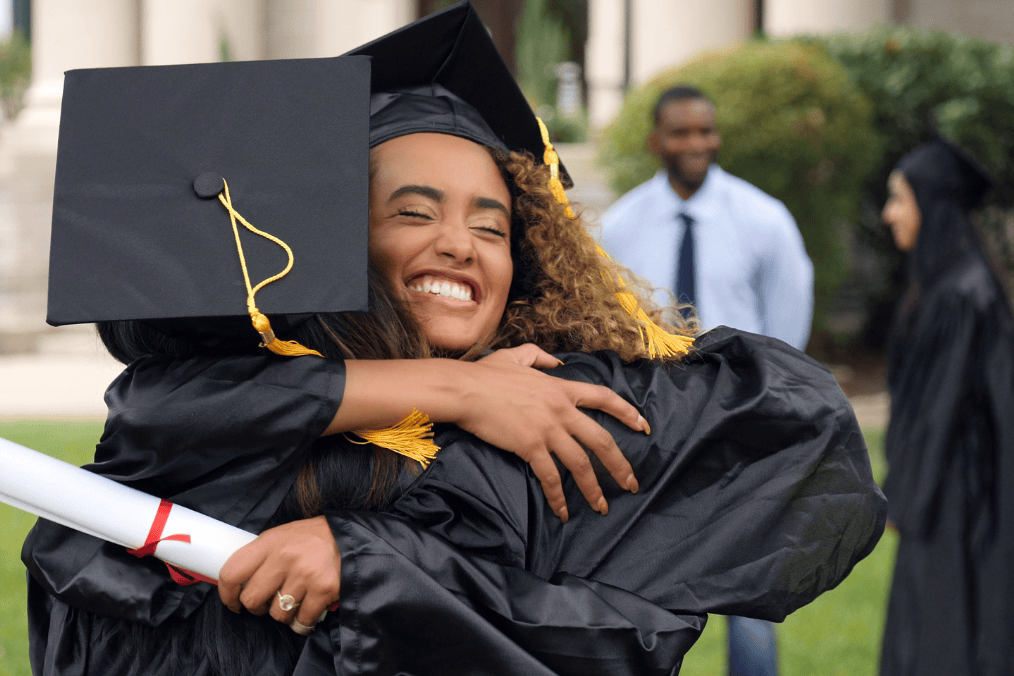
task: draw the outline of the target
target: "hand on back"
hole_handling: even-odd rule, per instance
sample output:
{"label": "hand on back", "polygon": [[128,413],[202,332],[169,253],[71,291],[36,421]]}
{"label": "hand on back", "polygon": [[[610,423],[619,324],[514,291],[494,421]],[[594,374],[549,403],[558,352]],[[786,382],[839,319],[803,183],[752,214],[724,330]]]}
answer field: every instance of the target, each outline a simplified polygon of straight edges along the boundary
{"label": "hand on back", "polygon": [[635,408],[607,387],[565,380],[547,375],[539,370],[558,367],[561,362],[534,344],[525,345],[497,351],[475,363],[463,416],[456,424],[487,442],[519,456],[531,465],[554,512],[565,522],[569,517],[560,475],[552,458],[554,454],[570,472],[585,498],[595,510],[606,515],[608,507],[588,453],[593,453],[622,488],[636,492],[638,485],[630,465],[610,434],[580,408],[597,409],[609,414],[636,431],[649,432],[648,424]]}

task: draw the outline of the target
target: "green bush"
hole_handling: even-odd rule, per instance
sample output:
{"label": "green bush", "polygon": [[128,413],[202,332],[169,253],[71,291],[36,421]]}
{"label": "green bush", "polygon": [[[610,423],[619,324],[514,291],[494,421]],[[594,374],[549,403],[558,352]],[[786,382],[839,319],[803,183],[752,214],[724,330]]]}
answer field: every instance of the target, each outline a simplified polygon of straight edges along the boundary
{"label": "green bush", "polygon": [[1014,205],[1014,56],[1014,48],[940,31],[897,26],[883,27],[865,33],[803,38],[811,43],[822,45],[829,55],[844,66],[850,78],[870,101],[873,107],[875,125],[884,147],[883,163],[868,177],[867,186],[884,192],[887,174],[901,156],[929,138],[934,120],[942,134],[965,147],[993,172],[999,189],[996,195],[1007,205]]}
{"label": "green bush", "polygon": [[856,238],[873,264],[858,284],[864,287],[865,302],[891,305],[899,292],[901,260],[878,216],[886,197],[886,176],[905,153],[929,139],[934,123],[943,135],[967,149],[992,172],[996,187],[981,217],[989,240],[1009,272],[1014,269],[1014,245],[1009,233],[1014,194],[1014,48],[940,31],[897,26],[878,28],[865,33],[802,37],[802,41],[821,46],[845,68],[850,78],[873,105],[873,119],[884,152],[881,162],[868,174],[863,187],[863,218],[856,222]]}
{"label": "green bush", "polygon": [[31,52],[29,43],[19,31],[15,31],[7,40],[0,40],[0,103],[3,107],[3,113],[9,119],[13,119],[22,108],[24,94],[30,84],[31,70]]}
{"label": "green bush", "polygon": [[548,0],[527,0],[518,24],[516,50],[516,59],[519,84],[534,109],[546,105],[555,106],[557,81],[554,69],[560,62],[566,61],[570,46],[570,34],[566,27],[549,13]]}
{"label": "green bush", "polygon": [[624,192],[651,177],[660,165],[646,149],[645,140],[653,124],[651,110],[660,92],[676,83],[687,83],[701,88],[716,104],[717,124],[724,142],[719,159],[722,167],[783,201],[796,219],[815,269],[815,327],[823,327],[832,295],[848,273],[848,257],[841,237],[842,223],[857,217],[860,187],[872,167],[879,166],[880,148],[871,125],[871,105],[850,81],[844,69],[817,46],[786,42],[753,41],[730,49],[709,54],[661,74],[628,95],[617,117],[605,130],[600,158],[616,191]]}

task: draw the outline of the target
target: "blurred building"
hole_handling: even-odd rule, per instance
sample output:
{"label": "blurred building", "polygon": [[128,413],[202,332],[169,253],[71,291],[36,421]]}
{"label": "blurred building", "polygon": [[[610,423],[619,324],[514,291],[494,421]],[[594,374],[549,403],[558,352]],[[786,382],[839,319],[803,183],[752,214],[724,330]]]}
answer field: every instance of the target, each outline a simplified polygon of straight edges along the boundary
{"label": "blurred building", "polygon": [[[47,262],[63,72],[68,69],[236,60],[334,56],[450,3],[446,0],[8,0],[0,10],[0,34],[16,27],[31,35],[33,78],[24,109],[13,122],[0,121],[0,352],[31,350],[36,336],[45,329]],[[559,5],[579,6],[588,24],[574,28],[573,35],[588,36],[581,50],[591,125],[603,126],[618,108],[625,90],[700,52],[735,44],[761,29],[772,35],[863,29],[890,21],[959,31],[1001,42],[1014,43],[1014,3],[1010,0],[559,0]],[[509,64],[513,65],[514,31],[525,0],[473,0]]]}
{"label": "blurred building", "polygon": [[880,24],[895,23],[960,32],[1000,43],[1014,44],[1014,0],[589,0],[589,37],[586,47],[586,74],[589,114],[593,126],[600,127],[607,123],[618,109],[626,88],[643,83],[660,70],[688,60],[698,53],[740,43],[759,30],[776,37],[805,33],[822,33],[863,30]]}

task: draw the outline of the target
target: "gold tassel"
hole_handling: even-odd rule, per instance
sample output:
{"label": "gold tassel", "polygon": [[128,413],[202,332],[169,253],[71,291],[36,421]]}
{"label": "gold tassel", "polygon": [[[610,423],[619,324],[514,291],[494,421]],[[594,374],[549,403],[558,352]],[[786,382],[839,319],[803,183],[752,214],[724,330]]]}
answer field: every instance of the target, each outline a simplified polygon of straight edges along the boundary
{"label": "gold tassel", "polygon": [[[236,211],[232,204],[227,181],[223,178],[224,189],[217,197],[229,214],[246,287],[248,292],[247,301],[248,311],[254,328],[261,335],[262,341],[260,345],[279,355],[288,356],[314,355],[320,357],[324,356],[317,351],[305,347],[295,341],[282,341],[277,339],[266,316],[259,311],[254,302],[255,295],[261,288],[287,275],[294,265],[294,256],[290,247],[282,240],[253,226]],[[279,245],[287,253],[288,261],[284,270],[252,287],[238,230],[237,221],[250,231]]]}
{"label": "gold tassel", "polygon": [[263,337],[260,346],[268,349],[274,353],[283,356],[295,356],[312,355],[323,357],[318,351],[303,346],[296,341],[284,341],[277,339],[272,329],[268,318],[255,307],[250,312],[254,328]]}
{"label": "gold tassel", "polygon": [[572,219],[577,218],[567,199],[562,183],[559,178],[559,157],[550,141],[547,127],[541,119],[537,117],[537,121],[539,125],[542,138],[545,148],[543,160],[545,165],[549,167],[550,171],[550,178],[548,184],[549,189],[557,202],[565,205],[566,215]]}
{"label": "gold tassel", "polygon": [[[656,324],[640,306],[634,294],[626,291],[618,291],[616,295],[623,308],[638,321],[641,339],[650,357],[681,357],[686,355],[694,341],[693,338],[668,333]],[[543,161],[550,169],[549,189],[557,202],[566,205],[566,213],[569,218],[576,218],[567,198],[559,176],[559,158],[549,139],[548,130],[541,119],[537,118],[545,149]],[[601,247],[597,247],[598,253],[608,260],[609,256]],[[616,281],[621,288],[626,285],[618,275]]]}
{"label": "gold tassel", "polygon": [[398,453],[418,462],[425,468],[433,460],[440,449],[433,441],[432,425],[429,421],[428,415],[424,414],[413,408],[412,412],[395,426],[379,430],[356,430],[351,432],[365,440],[361,442],[349,438],[352,443],[361,444],[371,443]]}
{"label": "gold tassel", "polygon": [[[632,293],[625,291],[619,291],[616,295],[623,308],[638,321],[642,342],[645,346],[650,357],[654,358],[663,357],[681,357],[686,355],[694,342],[693,338],[669,333],[665,331],[654,322],[640,306],[636,298]],[[617,283],[621,288],[625,286],[621,277],[617,276]],[[608,258],[607,254],[599,247],[599,253]]]}

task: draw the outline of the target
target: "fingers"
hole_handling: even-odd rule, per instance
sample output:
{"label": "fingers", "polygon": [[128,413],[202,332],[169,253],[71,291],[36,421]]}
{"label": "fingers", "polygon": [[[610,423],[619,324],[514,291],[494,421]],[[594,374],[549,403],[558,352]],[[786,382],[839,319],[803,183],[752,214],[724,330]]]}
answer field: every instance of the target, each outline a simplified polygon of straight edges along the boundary
{"label": "fingers", "polygon": [[608,505],[595,473],[592,463],[587,453],[577,441],[572,436],[563,436],[554,440],[553,449],[555,454],[569,471],[582,494],[592,508],[604,515],[608,513]]}
{"label": "fingers", "polygon": [[547,450],[543,449],[540,453],[533,454],[531,458],[525,458],[529,463],[533,472],[540,481],[544,493],[552,511],[565,523],[570,519],[560,475],[556,466]]}
{"label": "fingers", "polygon": [[520,365],[542,369],[548,369],[555,368],[563,363],[560,360],[553,356],[536,345],[528,343],[517,347],[513,349]]}
{"label": "fingers", "polygon": [[244,608],[256,615],[270,614],[273,619],[288,625],[300,633],[309,633],[327,608],[338,601],[341,576],[341,556],[324,516],[285,524],[269,530],[230,557],[219,573],[219,593],[223,603],[236,613]]}
{"label": "fingers", "polygon": [[299,626],[312,627],[316,625],[329,607],[333,605],[339,597],[340,587],[340,576],[324,579],[311,585],[300,606],[293,614],[292,620],[285,621],[292,626],[294,621],[297,625],[292,628],[298,632]]}
{"label": "fingers", "polygon": [[236,551],[224,564],[219,573],[218,591],[221,601],[231,610],[237,613],[241,612],[243,605],[240,598],[244,585],[261,566],[267,557],[268,549],[262,539],[258,538],[249,544]]}
{"label": "fingers", "polygon": [[650,426],[647,421],[634,406],[607,387],[585,383],[571,382],[572,388],[571,392],[575,405],[580,407],[597,409],[612,416],[633,430],[650,434]]}
{"label": "fingers", "polygon": [[[609,432],[588,416],[583,414],[571,421],[570,431],[573,438],[577,440],[584,449],[580,449],[587,461],[586,449],[595,455],[620,487],[633,493],[639,492],[639,485],[631,465]],[[589,479],[582,483],[582,477],[568,465],[587,499],[589,493],[584,489],[592,487]],[[594,473],[589,460],[589,474],[593,479]],[[597,504],[589,500],[594,508]],[[599,487],[596,481],[595,488]]]}
{"label": "fingers", "polygon": [[543,350],[535,344],[527,343],[516,347],[501,349],[484,358],[484,360],[497,361],[510,361],[522,366],[543,369],[555,368],[563,363],[560,360]]}

